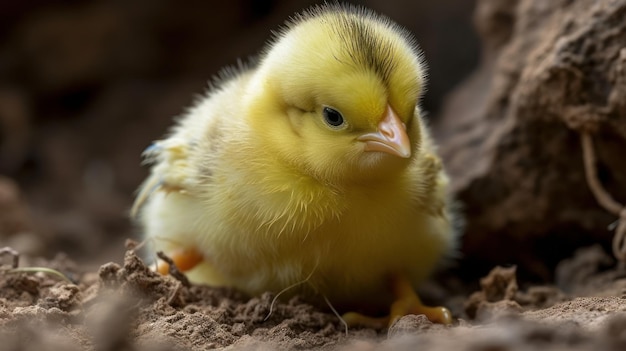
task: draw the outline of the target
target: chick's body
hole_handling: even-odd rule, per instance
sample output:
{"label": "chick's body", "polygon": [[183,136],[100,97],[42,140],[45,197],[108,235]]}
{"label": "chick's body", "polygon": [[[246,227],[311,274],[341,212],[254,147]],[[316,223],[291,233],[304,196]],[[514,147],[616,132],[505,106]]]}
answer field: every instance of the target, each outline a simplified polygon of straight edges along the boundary
{"label": "chick's body", "polygon": [[392,23],[365,10],[326,5],[296,18],[271,44],[255,69],[242,69],[228,77],[184,115],[169,136],[145,151],[153,167],[135,203],[146,237],[167,254],[189,248],[201,253],[203,261],[187,273],[194,282],[235,287],[252,295],[267,291],[279,292],[295,284],[294,291],[306,291],[326,298],[335,305],[390,304],[388,281],[390,274],[402,274],[416,287],[456,244],[446,193],[446,179],[417,106],[423,86],[423,67],[410,37]]}

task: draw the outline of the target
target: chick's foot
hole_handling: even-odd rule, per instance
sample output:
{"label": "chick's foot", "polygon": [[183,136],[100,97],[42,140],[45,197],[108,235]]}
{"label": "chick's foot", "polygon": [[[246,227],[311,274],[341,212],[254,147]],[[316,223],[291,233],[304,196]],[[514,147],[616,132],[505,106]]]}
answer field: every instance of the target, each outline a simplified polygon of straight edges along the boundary
{"label": "chick's foot", "polygon": [[[170,254],[170,257],[180,272],[184,272],[192,269],[196,266],[203,261],[203,256],[195,249],[191,248],[187,248],[178,250]],[[169,272],[170,268],[168,263],[164,261],[159,261],[157,265],[157,271],[161,274],[166,276]]]}
{"label": "chick's foot", "polygon": [[353,312],[346,313],[342,317],[349,326],[361,326],[379,329],[390,326],[403,316],[410,314],[424,314],[431,322],[448,325],[452,323],[452,317],[451,313],[447,308],[439,306],[435,307],[425,306],[415,292],[407,278],[403,276],[392,276],[391,281],[392,289],[395,299],[390,308],[390,314],[385,317],[376,318],[367,316]]}
{"label": "chick's foot", "polygon": [[391,282],[392,290],[396,300],[391,306],[389,321],[389,326],[403,316],[409,314],[424,314],[430,321],[447,325],[452,323],[452,318],[451,313],[446,307],[433,307],[425,306],[415,292],[409,280],[404,275],[396,275],[391,277]]}

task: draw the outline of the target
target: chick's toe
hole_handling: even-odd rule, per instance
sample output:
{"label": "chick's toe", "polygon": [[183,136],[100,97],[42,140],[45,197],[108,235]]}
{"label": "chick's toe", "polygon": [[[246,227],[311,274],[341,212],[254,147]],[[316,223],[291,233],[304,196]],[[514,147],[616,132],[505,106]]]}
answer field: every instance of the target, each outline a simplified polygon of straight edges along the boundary
{"label": "chick's toe", "polygon": [[395,300],[391,306],[389,325],[393,323],[398,319],[408,314],[424,314],[431,321],[435,323],[448,324],[452,324],[452,316],[450,311],[444,307],[430,307],[423,304],[405,275],[396,275],[391,278],[392,290],[394,294]]}
{"label": "chick's toe", "polygon": [[[191,270],[204,260],[203,256],[196,249],[190,248],[186,248],[184,249],[180,249],[169,254],[171,259],[178,269],[178,270],[183,272]],[[157,270],[160,274],[165,275],[169,274],[170,269],[170,264],[164,261],[159,261],[157,266]]]}
{"label": "chick's toe", "polygon": [[391,286],[395,300],[391,305],[389,315],[384,317],[372,317],[353,312],[346,313],[342,317],[349,326],[361,326],[379,329],[390,326],[403,316],[411,314],[424,314],[431,322],[448,325],[452,323],[452,314],[447,308],[439,306],[433,307],[424,305],[412,287],[409,280],[404,275],[396,275],[391,278]]}

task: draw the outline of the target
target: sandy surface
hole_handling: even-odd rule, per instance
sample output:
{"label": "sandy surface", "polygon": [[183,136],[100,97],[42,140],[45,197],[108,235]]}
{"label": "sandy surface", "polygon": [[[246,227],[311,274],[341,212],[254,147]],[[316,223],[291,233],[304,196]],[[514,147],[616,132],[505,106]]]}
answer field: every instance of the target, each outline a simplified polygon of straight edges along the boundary
{"label": "sandy surface", "polygon": [[184,281],[152,272],[133,251],[126,251],[124,264],[109,263],[102,265],[97,272],[81,272],[75,264],[61,254],[51,261],[22,259],[20,267],[35,266],[52,268],[66,275],[72,283],[46,272],[28,273],[11,271],[12,255],[4,253],[0,280],[0,350],[180,350],[243,349],[282,350],[286,349],[357,350],[527,350],[540,348],[546,350],[622,350],[626,344],[626,272],[619,267],[601,271],[580,270],[578,266],[594,267],[593,263],[610,259],[598,246],[580,251],[574,258],[560,264],[558,275],[570,294],[555,286],[530,286],[525,289],[519,289],[514,267],[497,267],[481,281],[481,289],[463,300],[464,310],[455,312],[456,322],[451,326],[433,325],[423,316],[410,315],[401,319],[387,330],[351,328],[347,335],[339,319],[333,314],[314,307],[296,297],[288,301],[276,301],[271,308],[274,295],[267,293],[259,297],[248,298],[234,291],[203,286],[186,286]]}

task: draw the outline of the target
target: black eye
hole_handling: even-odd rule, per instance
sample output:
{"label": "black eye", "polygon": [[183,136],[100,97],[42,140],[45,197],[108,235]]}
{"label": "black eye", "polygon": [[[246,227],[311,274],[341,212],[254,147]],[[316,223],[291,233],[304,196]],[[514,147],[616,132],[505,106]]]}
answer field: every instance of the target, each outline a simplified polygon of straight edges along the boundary
{"label": "black eye", "polygon": [[344,123],[344,119],[340,112],[330,107],[325,107],[324,106],[323,111],[324,118],[327,124],[328,124],[332,127],[339,127],[343,125]]}

